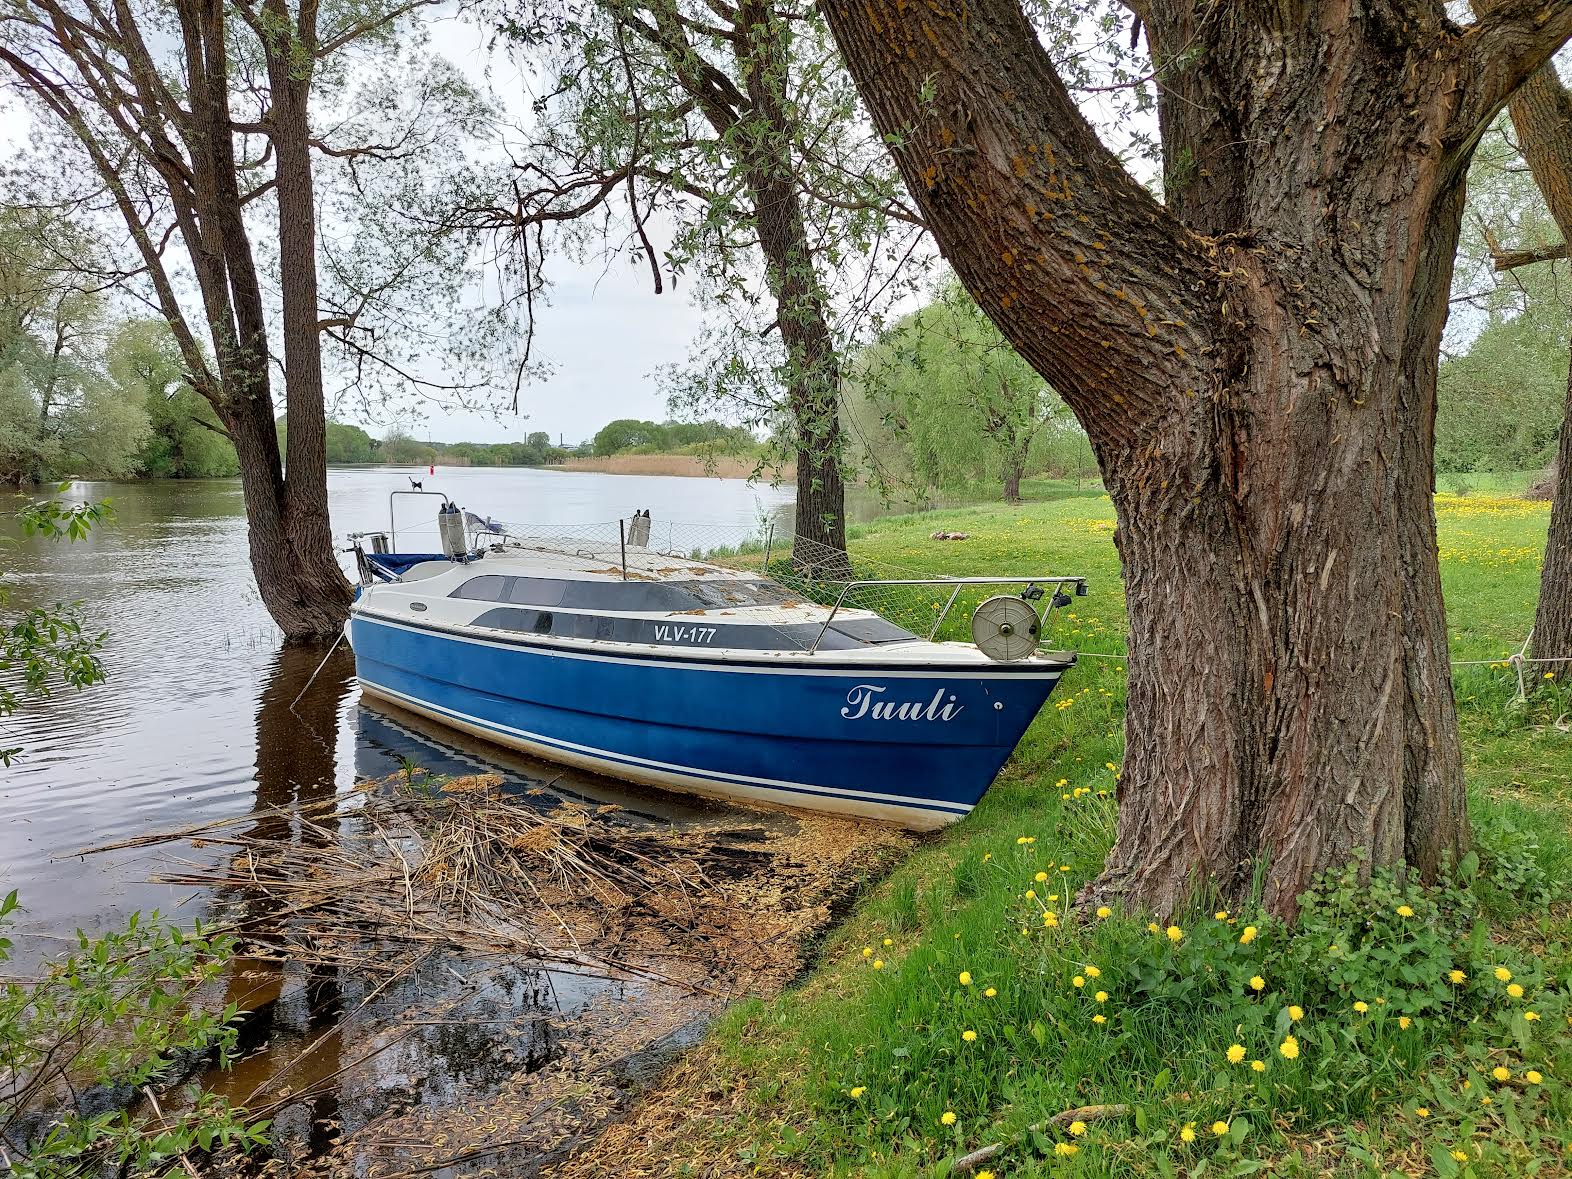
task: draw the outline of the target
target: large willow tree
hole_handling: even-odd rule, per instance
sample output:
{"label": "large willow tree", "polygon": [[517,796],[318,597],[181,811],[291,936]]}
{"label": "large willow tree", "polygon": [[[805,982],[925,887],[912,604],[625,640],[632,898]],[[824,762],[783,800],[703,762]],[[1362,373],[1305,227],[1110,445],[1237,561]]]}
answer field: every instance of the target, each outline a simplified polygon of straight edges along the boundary
{"label": "large willow tree", "polygon": [[1131,0],[1131,18],[1147,35],[1158,88],[1165,200],[1135,181],[1089,126],[1017,0],[910,6],[902,0],[826,0],[825,11],[854,78],[942,252],[999,329],[1067,401],[1087,430],[1115,505],[1128,600],[1130,654],[1127,741],[1116,843],[1095,892],[1171,911],[1205,881],[1238,896],[1263,866],[1268,905],[1287,913],[1316,870],[1359,854],[1432,877],[1469,843],[1431,500],[1436,366],[1469,159],[1476,139],[1518,86],[1572,33],[1572,2],[1508,0],[1471,25],[1458,25],[1435,0],[1367,0],[1357,5]]}

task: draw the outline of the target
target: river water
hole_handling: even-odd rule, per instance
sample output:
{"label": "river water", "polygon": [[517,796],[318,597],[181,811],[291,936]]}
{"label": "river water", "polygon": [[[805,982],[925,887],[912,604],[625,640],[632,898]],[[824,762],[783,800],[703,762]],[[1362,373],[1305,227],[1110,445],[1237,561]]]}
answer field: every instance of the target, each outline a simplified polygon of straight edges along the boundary
{"label": "river water", "polygon": [[[13,605],[77,600],[90,627],[109,632],[104,652],[107,683],[26,703],[5,725],[5,744],[24,746],[22,758],[0,772],[0,892],[19,887],[25,911],[17,927],[17,966],[25,967],[79,926],[92,930],[120,924],[133,910],[178,909],[182,920],[198,915],[203,897],[146,884],[146,857],[129,854],[72,858],[71,851],[246,810],[323,796],[360,778],[393,773],[407,757],[439,772],[470,772],[506,759],[513,774],[544,773],[543,767],[490,748],[464,750],[453,734],[432,735],[359,705],[351,659],[341,651],[292,709],[322,653],[283,647],[250,578],[242,494],[237,480],[76,483],[65,498],[111,500],[114,518],[79,543],[20,538],[13,518],[23,498],[0,496],[0,567],[13,585]],[[408,489],[411,476],[474,511],[508,521],[566,525],[610,522],[645,507],[664,520],[744,530],[770,517],[789,530],[791,489],[726,479],[610,475],[513,468],[382,468],[333,468],[328,477],[334,537],[388,525],[389,492]],[[398,500],[401,547],[435,547],[434,500]]]}
{"label": "river water", "polygon": [[[0,734],[24,753],[0,774],[0,893],[17,888],[24,908],[5,933],[17,943],[4,973],[25,977],[71,944],[73,931],[120,928],[132,912],[156,909],[184,925],[219,908],[205,889],[148,883],[169,868],[169,846],[77,856],[74,852],[199,823],[332,799],[360,780],[384,777],[414,762],[438,774],[501,773],[509,790],[543,788],[564,800],[621,806],[643,823],[732,822],[773,831],[781,822],[707,802],[653,794],[540,763],[404,716],[361,706],[346,648],[319,668],[321,650],[283,647],[251,581],[242,495],[237,480],[75,484],[61,498],[111,501],[113,518],[76,543],[21,537],[14,515],[26,497],[0,494],[0,565],[16,607],[75,600],[90,629],[107,631],[104,684],[25,701]],[[288,1079],[293,1086],[336,1072],[350,1054],[375,1056],[376,1067],[322,1088],[307,1106],[279,1114],[278,1131],[293,1155],[314,1153],[339,1126],[365,1125],[397,1102],[420,1105],[488,1091],[508,1070],[550,1058],[560,1026],[590,1004],[640,999],[618,981],[567,975],[524,962],[485,969],[435,962],[436,978],[412,977],[385,991],[370,979],[237,965],[214,998],[252,1009],[241,1042],[255,1056],[207,1083],[244,1102],[278,1073],[278,1061],[313,1045],[310,1063]],[[559,525],[604,524],[648,507],[656,519],[747,533],[767,520],[789,533],[792,491],[740,480],[612,475],[524,469],[339,468],[328,473],[334,536],[388,526],[389,494],[417,479],[469,509],[505,521]],[[463,998],[464,1021],[438,1021],[393,1045],[379,1041],[376,1018],[433,998]],[[435,548],[434,500],[399,500],[400,547]],[[359,1026],[345,1030],[343,1012],[359,1012]]]}

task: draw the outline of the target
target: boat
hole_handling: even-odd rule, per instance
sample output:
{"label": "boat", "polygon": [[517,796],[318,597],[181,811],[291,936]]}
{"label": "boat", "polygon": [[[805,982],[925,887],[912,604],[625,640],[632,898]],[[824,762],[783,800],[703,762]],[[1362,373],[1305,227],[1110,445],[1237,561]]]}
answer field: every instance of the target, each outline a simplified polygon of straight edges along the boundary
{"label": "boat", "polygon": [[[641,784],[749,804],[817,810],[932,830],[961,818],[978,802],[1075,657],[1041,649],[1052,611],[1086,589],[1081,576],[857,578],[844,554],[803,571],[798,557],[772,552],[773,536],[710,557],[699,544],[653,540],[647,511],[617,522],[614,540],[605,529],[528,530],[468,514],[444,496],[438,514],[439,551],[399,551],[390,502],[390,531],[351,536],[361,579],[347,629],[363,695],[541,758]],[[902,589],[924,595],[933,623],[920,634],[865,605]],[[984,594],[971,619],[971,643],[938,638],[958,599]]]}

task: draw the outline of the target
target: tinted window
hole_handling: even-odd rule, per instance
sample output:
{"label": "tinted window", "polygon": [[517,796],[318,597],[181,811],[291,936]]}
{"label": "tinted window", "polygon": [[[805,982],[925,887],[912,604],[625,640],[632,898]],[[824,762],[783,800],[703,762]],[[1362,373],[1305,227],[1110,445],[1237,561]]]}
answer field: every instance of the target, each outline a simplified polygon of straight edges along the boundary
{"label": "tinted window", "polygon": [[499,575],[482,575],[468,580],[451,592],[450,597],[486,601],[500,601],[505,600],[509,583],[515,579]]}

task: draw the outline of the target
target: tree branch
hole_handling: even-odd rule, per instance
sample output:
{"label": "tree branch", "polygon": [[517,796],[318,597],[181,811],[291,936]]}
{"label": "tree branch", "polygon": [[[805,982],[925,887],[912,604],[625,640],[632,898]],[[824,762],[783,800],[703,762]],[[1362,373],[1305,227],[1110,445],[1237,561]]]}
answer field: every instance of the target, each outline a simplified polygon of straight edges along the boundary
{"label": "tree branch", "polygon": [[1520,250],[1499,250],[1492,248],[1491,252],[1493,267],[1496,272],[1504,272],[1543,262],[1568,258],[1568,245],[1563,242],[1549,247]]}
{"label": "tree branch", "polygon": [[1459,144],[1470,147],[1505,104],[1515,90],[1542,66],[1572,35],[1572,0],[1474,0],[1478,18],[1465,32],[1459,46],[1465,73],[1465,94],[1453,121]]}

